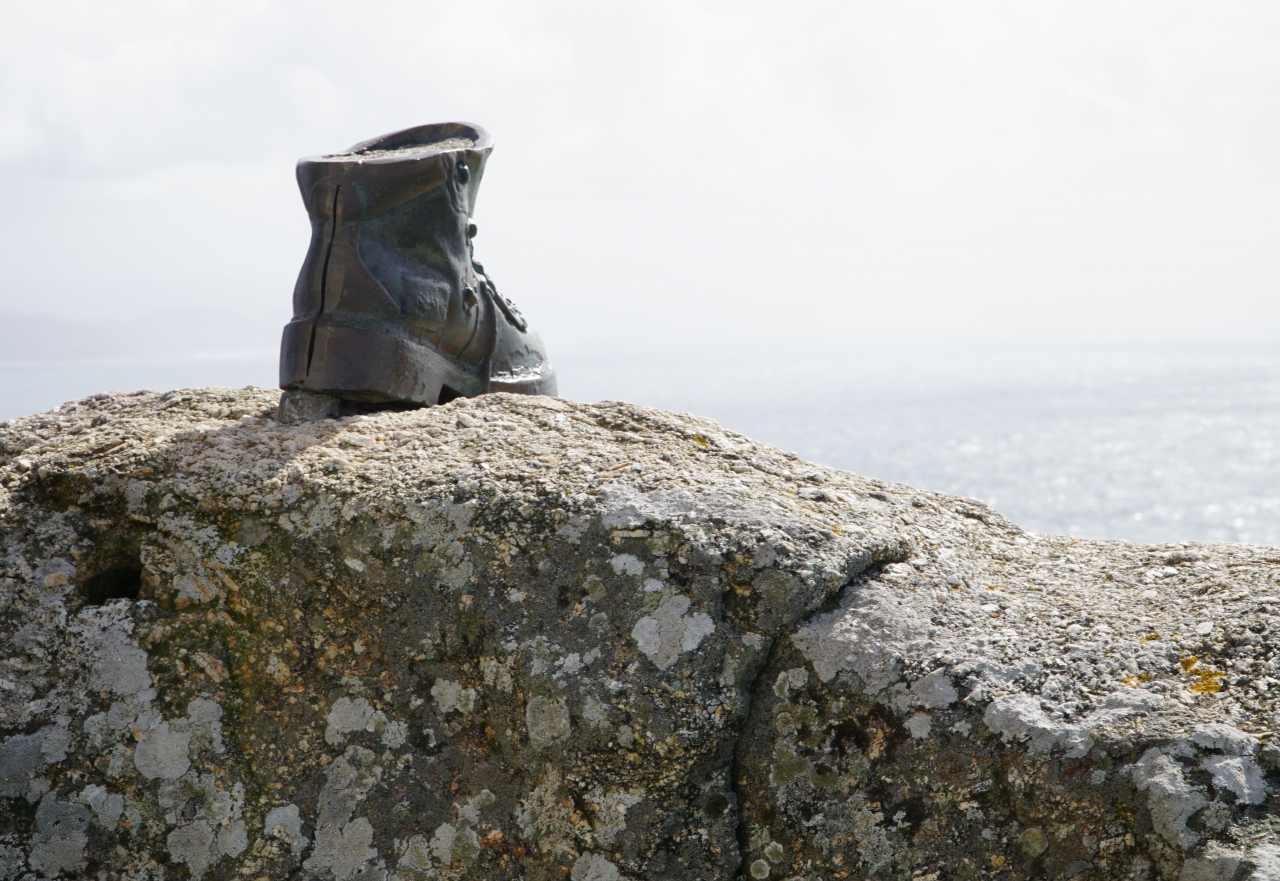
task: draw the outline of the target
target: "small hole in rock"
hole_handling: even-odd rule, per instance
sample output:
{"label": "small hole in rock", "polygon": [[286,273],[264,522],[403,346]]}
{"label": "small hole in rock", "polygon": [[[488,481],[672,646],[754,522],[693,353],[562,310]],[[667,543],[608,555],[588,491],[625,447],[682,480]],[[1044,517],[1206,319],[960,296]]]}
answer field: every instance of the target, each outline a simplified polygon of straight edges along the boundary
{"label": "small hole in rock", "polygon": [[142,567],[140,562],[126,561],[93,575],[81,585],[81,592],[86,602],[92,605],[101,605],[113,599],[127,599],[134,600],[138,598],[142,583]]}
{"label": "small hole in rock", "polygon": [[390,411],[399,412],[417,409],[421,406],[400,401],[380,401],[342,400],[340,404],[339,415],[343,417],[372,414]]}
{"label": "small hole in rock", "polygon": [[446,404],[462,396],[460,393],[446,385],[442,387],[437,401],[438,405]]}

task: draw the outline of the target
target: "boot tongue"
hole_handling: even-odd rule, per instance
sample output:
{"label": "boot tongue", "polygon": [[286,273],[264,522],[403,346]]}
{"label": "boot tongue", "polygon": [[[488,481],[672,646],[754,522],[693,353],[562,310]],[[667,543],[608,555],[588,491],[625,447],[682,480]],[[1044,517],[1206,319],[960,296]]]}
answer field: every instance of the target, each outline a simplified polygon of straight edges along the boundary
{"label": "boot tongue", "polygon": [[446,138],[440,140],[393,149],[368,149],[360,151],[324,155],[323,159],[368,158],[380,158],[430,152],[445,152],[455,150],[469,149],[475,146],[475,141],[467,138]]}

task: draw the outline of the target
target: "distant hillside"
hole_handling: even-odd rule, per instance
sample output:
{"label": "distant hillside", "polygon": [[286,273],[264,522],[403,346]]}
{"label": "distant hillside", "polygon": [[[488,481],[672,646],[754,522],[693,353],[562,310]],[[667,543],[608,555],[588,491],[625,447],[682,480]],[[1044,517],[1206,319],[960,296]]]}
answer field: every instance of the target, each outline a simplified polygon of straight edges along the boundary
{"label": "distant hillside", "polygon": [[217,310],[174,310],[106,321],[54,317],[0,311],[0,363],[43,361],[57,362],[111,359],[137,360],[270,351],[278,345],[280,329],[287,318],[267,319]]}

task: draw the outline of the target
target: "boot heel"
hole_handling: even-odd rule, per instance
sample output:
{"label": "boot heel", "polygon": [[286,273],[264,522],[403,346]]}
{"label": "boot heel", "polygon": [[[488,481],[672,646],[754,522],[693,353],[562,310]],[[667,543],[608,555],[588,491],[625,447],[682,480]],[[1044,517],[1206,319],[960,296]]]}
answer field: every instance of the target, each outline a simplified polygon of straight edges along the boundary
{"label": "boot heel", "polygon": [[485,391],[483,378],[460,371],[456,365],[429,347],[396,336],[363,329],[336,325],[315,326],[313,339],[303,332],[306,323],[291,323],[286,326],[281,365],[282,376],[291,378],[282,386],[370,402],[412,401],[430,404],[439,402],[442,397],[475,396]]}

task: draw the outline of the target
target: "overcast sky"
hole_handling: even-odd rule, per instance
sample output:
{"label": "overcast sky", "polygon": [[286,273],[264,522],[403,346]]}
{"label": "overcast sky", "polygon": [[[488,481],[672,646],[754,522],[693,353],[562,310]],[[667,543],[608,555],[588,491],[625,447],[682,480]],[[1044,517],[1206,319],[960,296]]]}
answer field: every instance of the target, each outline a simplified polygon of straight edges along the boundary
{"label": "overcast sky", "polygon": [[774,338],[785,344],[1029,339],[1162,340],[1280,337],[1280,5],[1273,3],[1101,2],[565,2],[116,2],[10,3],[0,35],[1,311],[93,320],[170,311],[224,309],[245,316],[244,340],[275,344],[310,232],[292,174],[295,159],[424,122],[458,119],[482,123],[497,139],[477,207],[477,255],[554,346],[604,336]]}

